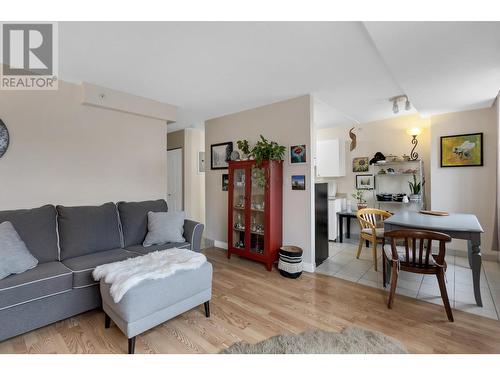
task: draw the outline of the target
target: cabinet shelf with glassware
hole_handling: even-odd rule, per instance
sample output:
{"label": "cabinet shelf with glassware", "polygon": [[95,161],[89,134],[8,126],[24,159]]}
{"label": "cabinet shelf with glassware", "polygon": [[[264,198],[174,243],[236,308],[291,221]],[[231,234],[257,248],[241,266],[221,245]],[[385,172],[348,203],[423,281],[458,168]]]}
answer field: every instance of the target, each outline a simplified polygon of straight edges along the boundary
{"label": "cabinet shelf with glassware", "polygon": [[282,211],[283,161],[264,161],[261,168],[257,168],[255,161],[248,160],[246,161],[230,161],[228,170],[229,174],[228,201],[228,259],[234,254],[264,263],[267,269],[271,272],[273,264],[278,259],[278,251],[282,244]]}
{"label": "cabinet shelf with glassware", "polygon": [[[374,164],[375,188],[373,191],[374,195],[374,199],[379,209],[387,209],[391,211],[396,211],[400,209],[411,210],[420,210],[425,209],[425,189],[424,166],[423,160],[391,161],[386,162],[380,161]],[[406,202],[404,196],[408,197],[408,202]]]}

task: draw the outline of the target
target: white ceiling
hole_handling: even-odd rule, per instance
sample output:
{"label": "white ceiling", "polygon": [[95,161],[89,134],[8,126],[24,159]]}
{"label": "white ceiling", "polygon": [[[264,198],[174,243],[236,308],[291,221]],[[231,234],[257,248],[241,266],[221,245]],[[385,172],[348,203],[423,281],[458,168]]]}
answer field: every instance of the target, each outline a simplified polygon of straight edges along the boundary
{"label": "white ceiling", "polygon": [[490,106],[500,87],[500,22],[484,23],[377,22],[373,23],[349,22],[260,22],[256,23],[218,22],[199,23],[165,22],[105,22],[99,23],[63,22],[59,24],[60,58],[60,75],[62,79],[77,82],[83,81],[173,104],[179,107],[178,124],[169,125],[170,130],[198,124],[207,119],[310,93],[314,95],[316,125],[321,127],[377,120],[394,116],[388,98],[395,95],[406,93],[417,110],[424,115]]}

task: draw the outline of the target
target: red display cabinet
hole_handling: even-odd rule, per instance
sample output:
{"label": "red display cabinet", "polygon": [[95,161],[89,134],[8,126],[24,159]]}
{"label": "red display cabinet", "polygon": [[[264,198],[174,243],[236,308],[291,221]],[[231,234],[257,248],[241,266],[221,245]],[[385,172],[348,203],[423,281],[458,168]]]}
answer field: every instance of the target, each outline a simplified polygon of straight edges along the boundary
{"label": "red display cabinet", "polygon": [[282,244],[282,216],[283,200],[282,196],[283,182],[283,161],[264,161],[260,168],[256,168],[256,162],[252,160],[246,161],[229,161],[228,209],[228,259],[234,254],[264,263],[268,271],[272,270],[273,264],[278,258],[278,252]]}

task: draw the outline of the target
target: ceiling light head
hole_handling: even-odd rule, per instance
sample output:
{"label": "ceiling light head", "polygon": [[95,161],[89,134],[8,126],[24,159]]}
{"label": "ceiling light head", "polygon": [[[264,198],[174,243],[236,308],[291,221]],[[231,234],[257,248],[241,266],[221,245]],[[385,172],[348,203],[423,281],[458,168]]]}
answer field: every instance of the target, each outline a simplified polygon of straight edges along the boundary
{"label": "ceiling light head", "polygon": [[411,105],[409,99],[407,98],[406,97],[405,110],[408,111],[411,109]]}
{"label": "ceiling light head", "polygon": [[398,104],[396,100],[393,101],[393,106],[392,110],[394,114],[397,114],[399,112],[399,108]]}

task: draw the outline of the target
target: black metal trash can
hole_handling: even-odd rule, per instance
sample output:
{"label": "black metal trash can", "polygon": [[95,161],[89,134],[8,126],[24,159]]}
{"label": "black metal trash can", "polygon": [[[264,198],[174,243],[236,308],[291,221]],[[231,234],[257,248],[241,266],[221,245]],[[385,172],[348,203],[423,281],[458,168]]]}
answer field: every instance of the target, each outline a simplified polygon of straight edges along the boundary
{"label": "black metal trash can", "polygon": [[302,273],[303,269],[303,251],[300,247],[294,246],[282,246],[279,251],[279,259],[278,268],[281,275],[285,277],[294,279],[299,277]]}

